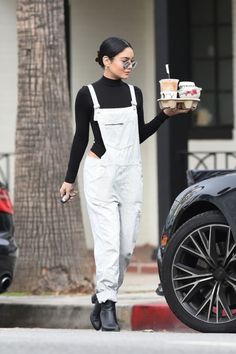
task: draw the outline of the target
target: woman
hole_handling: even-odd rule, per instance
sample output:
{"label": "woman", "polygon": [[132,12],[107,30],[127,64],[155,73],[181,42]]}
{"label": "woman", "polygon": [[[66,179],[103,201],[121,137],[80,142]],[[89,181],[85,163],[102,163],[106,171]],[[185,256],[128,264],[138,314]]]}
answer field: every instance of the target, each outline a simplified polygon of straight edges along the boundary
{"label": "woman", "polygon": [[92,301],[95,305],[90,317],[93,326],[97,331],[101,328],[105,331],[119,331],[119,326],[117,322],[115,306],[118,290],[121,285],[134,248],[139,225],[142,200],[142,173],[140,149],[140,144],[157,131],[160,126],[167,118],[183,111],[166,109],[146,125],[144,121],[142,92],[139,88],[127,84],[122,81],[128,78],[137,63],[134,59],[134,52],[130,43],[114,36],[103,41],[98,52],[96,60],[103,69],[103,77],[91,85],[82,87],[78,93],[75,104],[76,124],[76,130],[73,141],[68,168],[65,180],[59,191],[65,202],[74,196],[73,186],[79,167],[82,158],[88,143],[89,131],[89,124],[91,124],[94,136],[94,143],[85,159],[84,172],[84,189],[94,241],[94,254],[96,266],[96,294],[92,296]]}

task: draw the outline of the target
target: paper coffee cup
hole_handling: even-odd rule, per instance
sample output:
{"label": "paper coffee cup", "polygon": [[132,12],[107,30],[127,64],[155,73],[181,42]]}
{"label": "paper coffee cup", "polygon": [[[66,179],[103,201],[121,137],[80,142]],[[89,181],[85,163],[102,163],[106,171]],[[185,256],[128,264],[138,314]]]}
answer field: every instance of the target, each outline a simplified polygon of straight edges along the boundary
{"label": "paper coffee cup", "polygon": [[159,81],[160,85],[160,90],[161,98],[166,99],[172,99],[177,98],[177,91],[179,79],[172,79],[168,78],[170,79],[162,79]]}
{"label": "paper coffee cup", "polygon": [[195,83],[193,82],[188,81],[184,81],[179,83],[179,91],[178,91],[180,99],[181,98],[185,98],[183,97],[190,98],[199,98],[202,90],[200,87],[195,86]]}

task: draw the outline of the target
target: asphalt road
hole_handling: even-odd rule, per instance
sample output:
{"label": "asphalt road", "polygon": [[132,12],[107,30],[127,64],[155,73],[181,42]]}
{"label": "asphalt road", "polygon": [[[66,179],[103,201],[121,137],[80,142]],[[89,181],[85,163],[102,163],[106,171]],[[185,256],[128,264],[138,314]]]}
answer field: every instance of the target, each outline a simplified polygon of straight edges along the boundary
{"label": "asphalt road", "polygon": [[132,353],[139,354],[155,354],[153,353],[170,354],[197,354],[202,353],[212,354],[218,353],[223,354],[236,352],[236,338],[235,334],[212,334],[190,333],[152,332],[136,332],[124,331],[117,333],[98,332],[91,330],[64,330],[42,329],[23,329],[16,328],[12,329],[0,329],[0,353],[5,354],[65,354],[128,354]]}

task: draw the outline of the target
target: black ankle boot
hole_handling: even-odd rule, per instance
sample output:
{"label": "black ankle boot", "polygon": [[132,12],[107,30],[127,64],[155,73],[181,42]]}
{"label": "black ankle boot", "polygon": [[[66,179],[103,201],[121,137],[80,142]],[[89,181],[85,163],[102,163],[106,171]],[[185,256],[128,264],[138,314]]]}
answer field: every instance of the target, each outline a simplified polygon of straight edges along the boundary
{"label": "black ankle boot", "polygon": [[101,321],[102,331],[121,331],[117,322],[116,313],[115,302],[111,301],[112,300],[107,300],[106,302],[101,304],[101,310],[100,317]]}
{"label": "black ankle boot", "polygon": [[98,302],[96,294],[94,294],[91,298],[91,302],[95,305],[92,312],[91,312],[90,316],[90,320],[92,325],[96,330],[100,330],[101,326],[100,314],[101,310],[101,304]]}

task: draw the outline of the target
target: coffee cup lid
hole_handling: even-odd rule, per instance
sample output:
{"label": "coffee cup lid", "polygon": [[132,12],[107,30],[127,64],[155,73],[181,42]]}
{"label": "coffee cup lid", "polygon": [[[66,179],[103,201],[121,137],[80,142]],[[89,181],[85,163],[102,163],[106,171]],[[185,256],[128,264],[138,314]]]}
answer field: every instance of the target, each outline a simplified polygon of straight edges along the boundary
{"label": "coffee cup lid", "polygon": [[179,81],[179,86],[195,86],[195,83],[194,82],[186,81],[181,81],[180,83]]}

